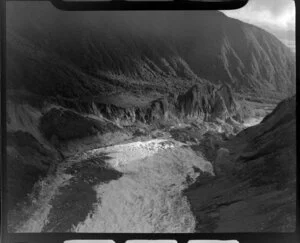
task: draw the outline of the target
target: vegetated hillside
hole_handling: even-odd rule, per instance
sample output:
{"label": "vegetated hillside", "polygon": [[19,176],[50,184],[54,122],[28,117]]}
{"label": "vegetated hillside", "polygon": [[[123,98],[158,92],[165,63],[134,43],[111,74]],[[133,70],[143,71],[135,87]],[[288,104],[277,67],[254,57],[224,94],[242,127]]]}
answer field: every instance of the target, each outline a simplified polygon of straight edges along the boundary
{"label": "vegetated hillside", "polygon": [[218,11],[136,12],[60,12],[48,3],[12,3],[8,3],[8,67],[9,87],[15,89],[24,88],[32,92],[44,95],[59,95],[70,98],[93,97],[103,93],[112,93],[125,91],[147,93],[154,91],[161,93],[185,91],[195,83],[205,79],[215,83],[225,83],[231,86],[235,92],[247,93],[256,97],[275,97],[279,99],[293,94],[295,89],[295,61],[291,51],[274,36],[259,28],[227,17]]}
{"label": "vegetated hillside", "polygon": [[[199,177],[199,181],[186,192],[198,221],[197,232],[243,232],[270,231],[274,232],[283,231],[291,232],[295,230],[296,208],[296,96],[285,100],[278,105],[274,111],[270,114],[259,124],[244,130],[228,141],[216,142],[214,156],[212,156],[216,178],[208,177]],[[205,193],[205,198],[201,197]]]}

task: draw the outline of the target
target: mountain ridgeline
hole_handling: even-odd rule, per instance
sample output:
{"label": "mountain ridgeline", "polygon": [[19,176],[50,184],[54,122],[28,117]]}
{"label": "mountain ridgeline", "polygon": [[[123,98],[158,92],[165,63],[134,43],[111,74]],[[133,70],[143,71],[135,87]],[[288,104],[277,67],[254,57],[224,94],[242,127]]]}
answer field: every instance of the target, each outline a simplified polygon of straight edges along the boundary
{"label": "mountain ridgeline", "polygon": [[56,10],[50,3],[31,3],[30,7],[21,3],[17,5],[8,4],[8,75],[9,79],[8,87],[14,89],[25,89],[36,94],[48,96],[61,96],[65,98],[94,97],[98,95],[126,91],[147,94],[153,92],[164,94],[171,92],[179,93],[188,89],[194,84],[206,80],[216,84],[228,84],[235,92],[256,97],[268,97],[282,99],[294,94],[295,86],[295,59],[291,51],[274,36],[259,28],[228,17],[217,11],[195,11],[123,12],[64,12]]}

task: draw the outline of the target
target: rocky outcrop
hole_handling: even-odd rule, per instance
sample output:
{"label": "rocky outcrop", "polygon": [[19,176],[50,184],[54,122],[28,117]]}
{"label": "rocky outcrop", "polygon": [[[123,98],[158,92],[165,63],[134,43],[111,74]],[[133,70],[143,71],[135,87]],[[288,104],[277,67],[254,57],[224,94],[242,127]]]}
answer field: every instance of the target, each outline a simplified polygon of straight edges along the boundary
{"label": "rocky outcrop", "polygon": [[234,168],[233,164],[229,157],[229,150],[225,148],[219,148],[217,152],[216,159],[215,159],[213,164],[215,173],[218,177],[219,176],[223,174],[228,175]]}
{"label": "rocky outcrop", "polygon": [[179,110],[185,117],[189,116],[194,117],[203,117],[204,121],[214,120],[218,118],[224,120],[231,116],[236,110],[236,106],[235,102],[231,88],[227,85],[223,85],[218,88],[217,86],[210,84],[204,84],[200,85],[195,85],[182,95],[178,96],[178,105]]}
{"label": "rocky outcrop", "polygon": [[173,98],[164,97],[157,99],[152,101],[145,105],[141,106],[137,104],[129,107],[122,107],[114,104],[110,104],[96,103],[94,113],[96,109],[98,113],[106,118],[112,121],[117,121],[121,125],[131,125],[136,122],[141,122],[150,125],[158,121],[161,121],[169,119],[170,115],[176,113],[174,106],[175,101]]}
{"label": "rocky outcrop", "polygon": [[[60,122],[60,134],[66,133],[57,137],[68,136],[68,139],[78,137],[75,133],[83,132],[86,127],[85,135],[93,134],[100,130],[102,124],[98,121],[91,122],[90,118],[83,118],[82,114],[91,114],[97,117],[106,119],[112,123],[116,123],[121,126],[129,126],[139,122],[152,126],[159,127],[167,122],[192,119],[196,119],[199,121],[212,121],[221,120],[231,125],[235,123],[234,119],[241,112],[237,107],[235,99],[231,89],[228,85],[217,86],[209,83],[192,86],[188,91],[180,95],[170,94],[160,98],[151,101],[143,105],[135,104],[124,106],[115,102],[108,103],[92,101],[92,103],[88,101],[78,101],[74,103],[67,103],[63,100],[59,99],[54,101],[59,105],[72,107],[74,111],[62,112],[56,109],[52,109],[52,111],[45,114],[41,120],[41,129],[49,140],[49,135],[46,130],[52,133],[58,129],[51,127],[45,128],[51,119],[53,123]],[[82,119],[88,124],[79,126],[72,136],[67,135],[67,130],[73,131],[72,127],[76,127],[78,119]],[[65,120],[72,122],[62,125]],[[78,122],[82,125],[84,123]]]}

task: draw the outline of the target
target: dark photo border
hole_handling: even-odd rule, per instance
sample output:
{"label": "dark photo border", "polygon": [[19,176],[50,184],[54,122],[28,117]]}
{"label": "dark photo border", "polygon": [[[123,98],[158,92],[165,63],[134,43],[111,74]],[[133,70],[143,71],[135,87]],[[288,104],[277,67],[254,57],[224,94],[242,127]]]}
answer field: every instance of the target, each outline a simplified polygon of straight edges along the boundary
{"label": "dark photo border", "polygon": [[126,10],[216,10],[237,9],[242,7],[247,4],[248,0],[227,0],[211,2],[205,1],[184,1],[186,0],[161,1],[150,0],[144,1],[130,1],[122,0],[100,1],[91,1],[55,0],[50,0],[53,4],[53,5],[62,10]]}

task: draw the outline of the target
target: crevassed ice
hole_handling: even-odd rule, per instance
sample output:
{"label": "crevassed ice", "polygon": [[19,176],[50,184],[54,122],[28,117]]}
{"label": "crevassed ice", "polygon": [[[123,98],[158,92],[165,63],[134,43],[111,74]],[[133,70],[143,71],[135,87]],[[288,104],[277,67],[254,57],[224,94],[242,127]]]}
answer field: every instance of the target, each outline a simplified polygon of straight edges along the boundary
{"label": "crevassed ice", "polygon": [[47,217],[51,208],[50,202],[55,199],[60,187],[70,183],[71,176],[65,173],[65,169],[75,163],[79,163],[90,157],[100,156],[104,153],[111,158],[106,161],[108,165],[124,174],[117,180],[113,180],[107,183],[100,183],[94,187],[97,197],[97,201],[84,221],[77,224],[71,230],[77,232],[132,232],[136,233],[141,232],[149,233],[154,232],[194,232],[195,226],[195,220],[183,191],[199,174],[195,168],[214,174],[211,164],[182,143],[172,140],[156,139],[145,142],[135,142],[96,149],[83,153],[77,154],[60,165],[55,176],[45,179],[47,182],[41,191],[36,203],[36,209],[29,220],[19,228],[18,232],[40,232],[47,221]]}
{"label": "crevassed ice", "polygon": [[92,154],[103,152],[111,152],[112,159],[108,161],[114,168],[125,173],[120,179],[112,181],[106,184],[98,185],[95,188],[99,202],[95,205],[93,213],[88,216],[85,221],[78,224],[73,230],[77,232],[169,232],[193,232],[195,228],[195,220],[186,197],[182,196],[182,192],[187,186],[187,175],[193,181],[198,176],[193,167],[196,167],[203,171],[207,171],[213,174],[211,164],[203,158],[196,155],[190,148],[182,147],[183,144],[175,141],[160,140],[158,139],[145,142],[139,142],[115,146],[108,148],[95,150]]}

